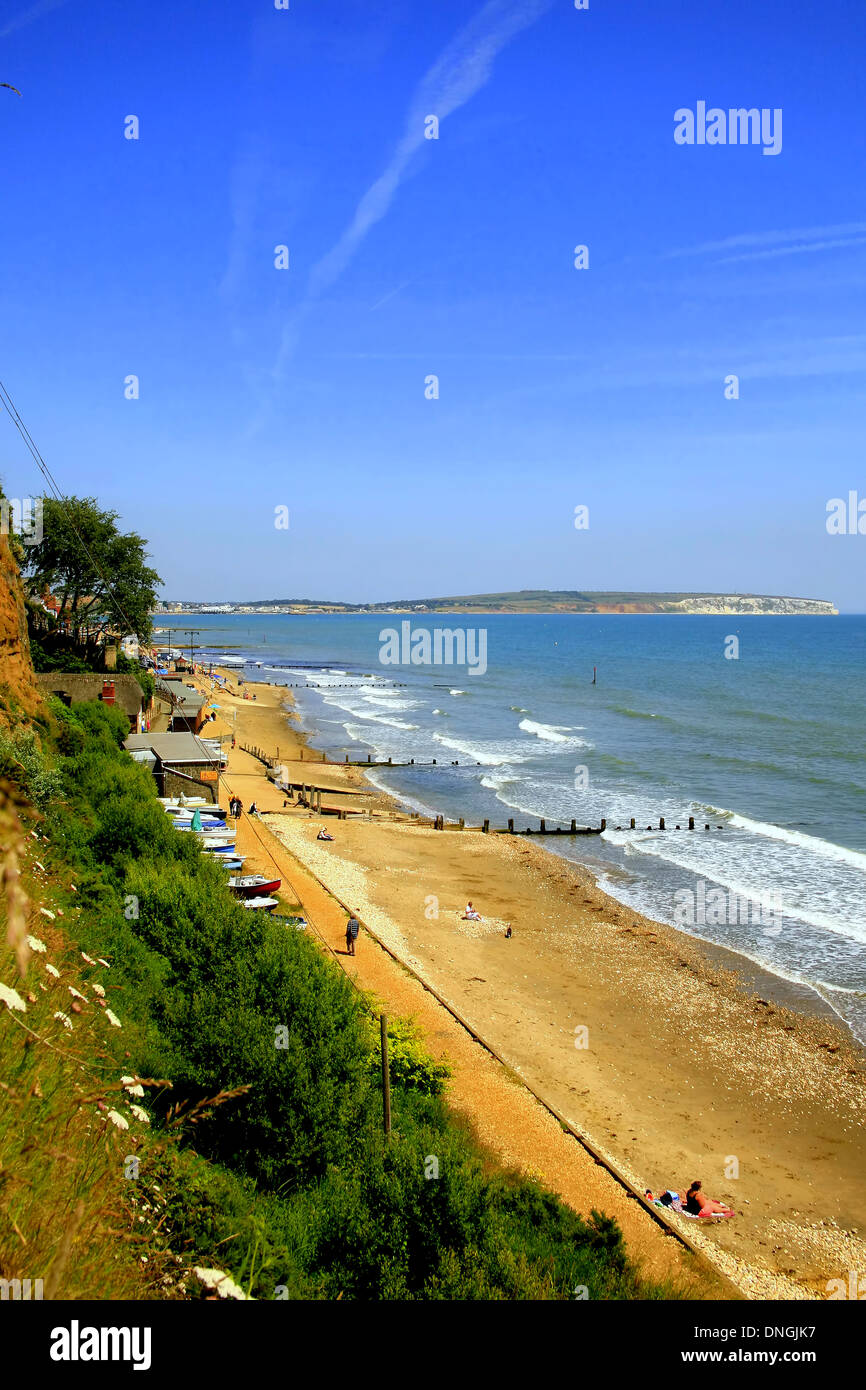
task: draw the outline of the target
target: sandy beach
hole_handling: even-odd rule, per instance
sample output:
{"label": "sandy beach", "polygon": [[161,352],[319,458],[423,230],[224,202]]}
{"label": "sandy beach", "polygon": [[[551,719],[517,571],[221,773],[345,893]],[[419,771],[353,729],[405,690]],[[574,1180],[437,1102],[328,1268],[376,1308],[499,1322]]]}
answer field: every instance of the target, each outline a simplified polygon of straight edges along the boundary
{"label": "sandy beach", "polygon": [[[620,1218],[628,1239],[655,1270],[664,1267],[687,1281],[698,1278],[688,1258],[539,1107],[519,1078],[541,1095],[638,1189],[682,1189],[698,1177],[709,1194],[734,1206],[735,1218],[713,1223],[676,1218],[685,1235],[748,1297],[827,1297],[827,1281],[866,1269],[866,1196],[863,1191],[865,1056],[830,1012],[737,965],[738,959],[624,908],[598,888],[591,874],[523,838],[445,830],[399,812],[389,798],[365,782],[362,770],[325,763],[307,747],[286,707],[290,692],[263,684],[243,686],[258,699],[243,699],[234,672],[226,672],[229,689],[216,696],[221,709],[205,734],[236,733],[221,793],[223,806],[232,792],[261,809],[265,824],[243,817],[238,838],[249,868],[280,869],[286,896],[303,903],[325,948],[394,1012],[416,1012],[432,1050],[456,1063],[451,1097],[503,1158],[538,1174],[580,1210],[596,1204]],[[448,1002],[501,1057],[513,1074],[497,1103],[471,1097],[486,1068],[497,1066],[434,999],[364,932],[356,959],[339,954],[345,914],[339,903],[350,905],[381,942]],[[266,765],[240,745],[280,757],[290,779],[322,786],[326,806],[365,812],[359,817],[315,816],[266,780]],[[733,1289],[704,1280],[703,1296],[734,1296]],[[480,910],[482,923],[460,920],[467,898]],[[519,1142],[508,1130],[526,1106]],[[335,838],[331,844],[315,840],[323,824]]]}

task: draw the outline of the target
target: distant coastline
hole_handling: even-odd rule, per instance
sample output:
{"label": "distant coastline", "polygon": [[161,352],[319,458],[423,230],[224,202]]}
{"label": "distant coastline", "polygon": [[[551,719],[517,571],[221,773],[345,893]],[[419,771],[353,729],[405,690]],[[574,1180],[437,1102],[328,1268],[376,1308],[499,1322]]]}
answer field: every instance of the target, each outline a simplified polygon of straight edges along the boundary
{"label": "distant coastline", "polygon": [[617,591],[565,591],[525,590],[508,592],[410,600],[364,605],[340,601],[301,599],[275,599],[217,604],[187,600],[166,601],[154,616],[174,616],[210,614],[311,614],[315,613],[364,614],[408,614],[440,613],[458,615],[521,613],[733,615],[738,616],[838,616],[838,609],[830,600],[800,597],[747,594]]}

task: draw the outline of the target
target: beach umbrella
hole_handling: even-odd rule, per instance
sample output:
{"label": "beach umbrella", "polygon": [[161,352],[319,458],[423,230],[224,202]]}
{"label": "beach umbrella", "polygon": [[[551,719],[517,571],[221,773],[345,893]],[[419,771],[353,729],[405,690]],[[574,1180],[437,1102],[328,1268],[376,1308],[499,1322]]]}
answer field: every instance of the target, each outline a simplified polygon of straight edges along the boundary
{"label": "beach umbrella", "polygon": [[193,814],[191,825],[191,830],[196,831],[200,831],[202,828],[202,824],[200,812],[198,808],[196,808]]}

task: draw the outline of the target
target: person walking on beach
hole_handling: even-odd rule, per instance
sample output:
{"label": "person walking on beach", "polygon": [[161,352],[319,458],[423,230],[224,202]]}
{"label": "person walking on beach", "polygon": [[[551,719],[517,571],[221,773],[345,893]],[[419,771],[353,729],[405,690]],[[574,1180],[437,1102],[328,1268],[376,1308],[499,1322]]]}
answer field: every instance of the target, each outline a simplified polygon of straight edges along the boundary
{"label": "person walking on beach", "polygon": [[358,920],[354,914],[348,920],[346,928],[346,937],[347,953],[353,957],[355,954],[355,943],[359,934],[360,925]]}

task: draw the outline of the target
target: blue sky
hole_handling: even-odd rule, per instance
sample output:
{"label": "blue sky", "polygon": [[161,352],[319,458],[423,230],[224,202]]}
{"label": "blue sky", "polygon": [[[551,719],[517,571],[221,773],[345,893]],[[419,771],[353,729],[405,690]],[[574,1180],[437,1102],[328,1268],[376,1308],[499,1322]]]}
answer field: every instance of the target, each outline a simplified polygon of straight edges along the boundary
{"label": "blue sky", "polygon": [[[96,495],[147,538],[167,596],[200,600],[309,596],[369,601],[527,587],[750,591],[831,597],[849,611],[866,611],[866,536],[826,534],[827,499],[866,489],[863,440],[866,369],[866,127],[861,102],[866,10],[858,0],[730,0],[725,5],[599,0],[576,12],[572,0],[294,0],[281,12],[268,0],[199,0],[125,7],[105,0],[12,0],[0,18],[0,76],[24,94],[0,90],[4,214],[0,226],[0,374],[54,474],[68,492]],[[677,146],[673,112],[698,103],[783,110],[782,152],[764,156],[761,146]],[[10,422],[0,420],[0,475],[10,496],[34,493],[40,481]],[[422,138],[426,114],[440,115],[439,140]],[[124,139],[124,117],[138,115],[140,139]],[[575,245],[589,246],[589,269],[573,268]],[[140,377],[140,399],[123,398],[127,375]],[[738,374],[740,399],[725,400],[724,379]],[[290,269],[274,268],[275,246],[289,246]],[[274,528],[275,507],[289,507],[289,530]],[[425,378],[439,376],[439,400],[425,399]],[[579,504],[590,507],[587,531],[572,524]]]}

